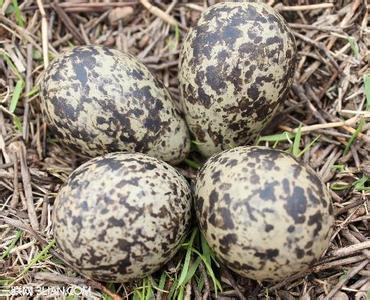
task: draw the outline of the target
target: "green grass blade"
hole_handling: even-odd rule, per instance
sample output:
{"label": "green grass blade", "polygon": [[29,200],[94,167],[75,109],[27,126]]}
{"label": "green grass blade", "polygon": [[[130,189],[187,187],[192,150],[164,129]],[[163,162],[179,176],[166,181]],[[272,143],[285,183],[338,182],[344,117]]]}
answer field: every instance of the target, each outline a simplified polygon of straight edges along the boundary
{"label": "green grass blade", "polygon": [[[107,295],[104,293],[102,294],[103,300],[113,300],[113,298],[108,295]],[[74,295],[73,294],[71,299],[74,299]]]}
{"label": "green grass blade", "polygon": [[27,273],[34,265],[40,261],[43,261],[48,255],[49,250],[55,245],[55,240],[51,240],[40,252],[40,253],[37,254],[23,270],[20,274],[19,277],[20,277]]}
{"label": "green grass blade", "polygon": [[216,295],[218,290],[222,291],[222,288],[220,283],[216,277],[213,271],[211,264],[208,264],[204,257],[198,250],[194,249],[193,248],[193,252],[197,254],[202,260],[203,261],[209,276],[211,277],[215,290]]}
{"label": "green grass blade", "polygon": [[150,280],[147,279],[146,283],[146,287],[144,297],[145,300],[147,300],[151,299],[154,294],[153,288]]}
{"label": "green grass blade", "polygon": [[2,49],[0,49],[0,58],[1,58],[5,61],[12,71],[18,78],[20,81],[22,78],[22,77],[15,65],[13,63],[11,59],[7,53]]}
{"label": "green grass blade", "polygon": [[331,184],[330,189],[334,191],[342,191],[347,189],[350,188],[350,184],[349,184],[346,182],[335,182]]}
{"label": "green grass blade", "polygon": [[213,261],[216,266],[219,267],[219,265],[214,255],[214,254],[209,246],[207,242],[203,236],[202,244],[203,242],[202,247],[203,255],[206,259],[209,265],[211,265],[212,261]]}
{"label": "green grass blade", "polygon": [[183,300],[184,298],[184,286],[181,286],[179,289],[177,299],[179,300]]}
{"label": "green grass blade", "polygon": [[320,135],[318,135],[315,139],[310,142],[298,155],[297,157],[300,157],[310,149],[316,142],[320,137]]}
{"label": "green grass blade", "polygon": [[178,25],[176,25],[175,28],[175,33],[176,41],[178,41],[179,43],[180,39],[180,29]]}
{"label": "green grass blade", "polygon": [[299,153],[301,152],[299,147],[300,145],[302,134],[301,130],[302,126],[303,125],[300,125],[296,133],[293,144],[292,150],[292,154],[296,157],[298,157]]}
{"label": "green grass blade", "polygon": [[115,286],[113,282],[109,282],[107,285],[107,287],[110,291],[115,292],[116,292],[116,290]]}
{"label": "green grass blade", "polygon": [[276,142],[285,141],[295,137],[295,134],[293,133],[288,132],[284,132],[282,133],[276,134],[264,136],[259,137],[257,144],[257,145],[261,142]]}
{"label": "green grass blade", "polygon": [[330,168],[334,171],[343,172],[345,171],[345,165],[341,164],[335,164]]}
{"label": "green grass blade", "polygon": [[211,264],[211,254],[209,246],[202,233],[201,236],[201,244],[203,255],[208,264]]}
{"label": "green grass blade", "polygon": [[23,132],[23,128],[21,119],[17,116],[14,115],[13,118],[13,122],[15,127],[18,132],[22,134]]}
{"label": "green grass blade", "polygon": [[16,108],[23,90],[24,86],[24,81],[21,79],[17,81],[11,100],[9,108],[9,111],[13,114]]}
{"label": "green grass blade", "polygon": [[178,288],[183,285],[188,274],[190,263],[192,251],[192,247],[193,245],[194,239],[198,231],[197,229],[194,229],[192,233],[191,237],[188,243],[187,244],[187,249],[184,262],[180,276],[178,282],[177,288]]}
{"label": "green grass blade", "polygon": [[178,285],[177,282],[179,281],[175,280],[172,285],[169,292],[168,297],[168,299],[174,299],[176,294],[176,290]]}
{"label": "green grass blade", "polygon": [[160,280],[158,286],[158,287],[160,290],[164,290],[166,281],[166,278],[167,276],[165,272],[163,272],[160,278]]}
{"label": "green grass blade", "polygon": [[201,165],[193,160],[189,159],[185,159],[184,162],[189,166],[194,169],[196,169],[196,170],[201,168]]}
{"label": "green grass blade", "polygon": [[354,189],[357,191],[369,191],[370,189],[370,187],[365,186],[365,185],[370,179],[370,178],[364,175],[363,174],[362,178],[361,178],[353,183]]}
{"label": "green grass blade", "polygon": [[142,300],[142,298],[140,292],[141,291],[135,290],[133,296],[133,300]]}
{"label": "green grass blade", "polygon": [[357,59],[361,56],[360,55],[359,47],[355,38],[351,37],[347,37],[347,40],[351,47],[354,57]]}
{"label": "green grass blade", "polygon": [[369,74],[365,74],[363,78],[364,82],[364,88],[366,99],[366,110],[370,110],[370,72]]}
{"label": "green grass blade", "polygon": [[31,97],[37,95],[39,92],[39,88],[38,86],[34,86],[29,93],[26,94],[26,97]]}
{"label": "green grass blade", "polygon": [[177,49],[180,42],[180,30],[178,25],[176,25],[175,28],[175,33],[176,49]]}
{"label": "green grass blade", "polygon": [[197,282],[197,287],[199,291],[202,291],[205,284],[205,280],[203,276],[202,277],[201,276]]}
{"label": "green grass blade", "polygon": [[0,259],[1,260],[5,259],[10,253],[10,252],[15,246],[17,242],[20,238],[22,236],[23,232],[19,230],[16,231],[16,236],[12,241],[11,243],[4,252],[1,256]]}
{"label": "green grass blade", "polygon": [[365,124],[365,123],[364,119],[361,119],[359,124],[357,128],[346,145],[344,152],[344,155],[348,154],[348,151],[349,153],[351,147],[357,138],[359,134],[362,130],[362,129]]}
{"label": "green grass blade", "polygon": [[185,285],[190,281],[196,272],[202,260],[200,257],[197,257],[197,258],[194,262],[190,267],[188,271],[187,275],[185,279],[184,284]]}
{"label": "green grass blade", "polygon": [[18,5],[18,1],[17,0],[13,0],[12,3],[14,10],[16,22],[20,27],[24,27],[25,26],[25,22]]}
{"label": "green grass blade", "polygon": [[[76,296],[72,294],[68,294],[70,295],[66,295],[68,296],[64,299],[69,300],[73,300],[75,297]],[[103,299],[105,300],[105,298],[103,295]]]}
{"label": "green grass blade", "polygon": [[41,52],[39,50],[35,49],[33,49],[32,54],[32,56],[33,60],[40,61],[41,61],[43,57]]}

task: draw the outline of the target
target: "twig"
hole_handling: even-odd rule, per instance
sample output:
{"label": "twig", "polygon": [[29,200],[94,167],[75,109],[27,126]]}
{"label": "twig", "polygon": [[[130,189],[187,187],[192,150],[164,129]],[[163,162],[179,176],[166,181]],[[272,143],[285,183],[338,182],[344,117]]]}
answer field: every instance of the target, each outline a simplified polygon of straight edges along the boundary
{"label": "twig", "polygon": [[44,281],[61,283],[70,284],[74,284],[76,285],[83,284],[87,281],[85,279],[76,277],[71,277],[60,274],[59,273],[57,274],[46,272],[39,272],[34,275],[34,277],[35,279]]}
{"label": "twig", "polygon": [[343,29],[339,29],[333,26],[320,26],[308,24],[294,23],[289,23],[289,26],[292,28],[308,30],[316,30],[326,32],[334,32],[343,33]]}
{"label": "twig", "polygon": [[[352,5],[351,9],[342,20],[339,26],[339,28],[344,28],[348,23],[352,17],[354,13],[360,6],[362,2],[362,0],[356,0],[352,2]],[[337,39],[337,37],[333,37],[329,42],[326,48],[329,52],[334,45]],[[311,74],[313,74],[321,64],[321,62],[319,61],[317,61],[311,65]],[[302,76],[301,80],[302,80],[305,81],[304,82],[308,80],[308,78],[309,77],[305,76]],[[323,90],[326,91],[326,89]],[[303,77],[304,77],[304,80],[303,79]]]}
{"label": "twig", "polygon": [[27,210],[31,226],[35,231],[39,230],[39,226],[35,209],[34,204],[32,192],[31,179],[26,160],[26,148],[22,142],[13,142],[9,147],[17,156],[20,162],[22,179],[23,186],[26,202]]}
{"label": "twig", "polygon": [[238,286],[232,275],[229,272],[229,271],[224,268],[223,270],[226,277],[229,281],[231,285],[236,292],[239,298],[239,299],[244,300],[248,299],[247,298],[243,296],[243,295]]}
{"label": "twig", "polygon": [[[25,29],[17,25],[9,19],[4,16],[0,14],[0,24],[4,28],[6,28],[7,27],[3,25],[5,24],[10,27],[14,29],[19,35],[30,43],[40,51],[42,51],[42,48],[37,44],[33,38],[31,33]],[[1,24],[2,21],[3,24]]]}
{"label": "twig", "polygon": [[[332,128],[339,127],[355,125],[360,118],[359,116],[355,116],[345,121],[341,121],[328,123],[324,124],[318,124],[306,126],[301,127],[301,132],[307,132],[314,131],[319,129]],[[293,133],[297,133],[299,129],[299,128],[294,129],[284,126],[284,130],[286,130]],[[366,117],[370,117],[370,115],[366,115]]]}
{"label": "twig", "polygon": [[368,200],[364,197],[356,201],[351,202],[350,204],[345,206],[341,208],[336,211],[335,215],[338,216],[342,214],[350,209],[361,205],[367,201]]}
{"label": "twig", "polygon": [[289,283],[304,277],[315,272],[319,272],[325,270],[337,267],[341,267],[344,265],[351,264],[365,260],[368,258],[364,255],[357,255],[359,256],[348,257],[350,258],[341,259],[329,262],[326,262],[326,263],[322,261],[318,263],[309,269],[290,276],[279,283],[278,283],[269,288],[275,290],[276,290],[288,284]]}
{"label": "twig", "polygon": [[49,199],[47,195],[45,195],[43,199],[43,201],[42,212],[40,221],[41,229],[44,230],[46,228],[47,224],[48,211]]}
{"label": "twig", "polygon": [[[27,47],[27,59],[26,80],[26,92],[27,96],[28,94],[31,90],[32,84],[32,60],[33,62],[32,55],[32,44],[28,44]],[[29,131],[28,116],[29,118],[29,98],[28,95],[25,99],[24,104],[23,125],[23,138],[26,142],[28,141]]]}
{"label": "twig", "polygon": [[178,22],[171,16],[157,7],[152,5],[148,0],[139,0],[140,2],[149,12],[158,17],[169,24],[173,26],[178,26]]}
{"label": "twig", "polygon": [[322,4],[303,5],[291,6],[277,5],[274,7],[276,10],[283,11],[302,11],[319,9],[323,9],[330,8],[334,7],[333,3],[320,3]]}
{"label": "twig", "polygon": [[358,255],[346,258],[339,259],[332,261],[327,262],[323,262],[313,267],[313,271],[316,272],[317,272],[338,267],[341,268],[345,265],[347,265],[357,263],[367,259],[367,257],[366,256],[361,254],[362,255]]}
{"label": "twig", "polygon": [[301,34],[297,32],[293,32],[294,35],[307,43],[312,45],[316,47],[320,50],[324,52],[330,61],[337,70],[339,70],[339,67],[337,63],[327,48],[322,44],[313,40],[308,37]]}
{"label": "twig", "polygon": [[198,287],[196,281],[195,282],[194,278],[192,278],[191,281],[192,288],[194,293],[194,296],[195,300],[202,300],[202,298],[198,289]]}
{"label": "twig", "polygon": [[361,270],[369,263],[369,260],[365,260],[365,261],[354,267],[349,271],[347,275],[340,280],[331,291],[324,299],[324,300],[328,300],[332,299],[342,286],[354,276]]}
{"label": "twig", "polygon": [[5,0],[1,8],[0,14],[5,15],[5,13],[9,5],[11,4],[12,0]]}
{"label": "twig", "polygon": [[330,256],[334,256],[338,257],[347,256],[359,251],[370,248],[370,241],[365,241],[367,242],[363,242],[346,247],[331,251],[329,254]]}
{"label": "twig", "polygon": [[[103,11],[108,10],[112,8],[121,7],[133,6],[138,4],[137,1],[125,2],[109,2],[99,3],[87,2],[79,3],[71,2],[67,1],[69,2],[64,2],[58,3],[61,8],[64,8],[65,12],[92,12]],[[32,10],[36,7],[32,6],[28,6],[30,7],[24,8],[24,11]],[[51,5],[45,4],[43,8],[48,9],[52,8]]]}
{"label": "twig", "polygon": [[365,277],[369,280],[367,282],[363,284],[359,290],[355,295],[355,300],[361,300],[368,299],[368,293],[370,290],[370,279],[369,281],[370,275],[369,275]]}
{"label": "twig", "polygon": [[46,16],[42,1],[43,0],[37,0],[37,4],[41,15],[41,21],[42,41],[42,50],[43,54],[44,68],[47,68],[49,63],[48,52],[48,33],[47,28],[48,28]]}
{"label": "twig", "polygon": [[51,5],[60,18],[61,20],[68,29],[73,36],[80,44],[84,44],[85,41],[84,40],[79,31],[71,20],[65,12],[59,5],[57,1],[54,1]]}
{"label": "twig", "polygon": [[200,270],[204,279],[204,281],[205,291],[204,291],[202,299],[204,300],[208,299],[208,298],[210,294],[210,285],[207,273],[203,264],[202,262],[200,265]]}
{"label": "twig", "polygon": [[[357,244],[361,242],[354,236],[350,233],[349,229],[346,229],[342,231],[342,235],[349,241],[354,244]],[[365,249],[361,252],[370,259],[370,250]]]}
{"label": "twig", "polygon": [[13,180],[13,194],[11,202],[10,201],[10,206],[11,208],[15,208],[18,204],[19,200],[19,195],[18,176],[18,164],[17,157],[15,153],[14,153],[10,156],[12,156],[13,164],[14,179]]}

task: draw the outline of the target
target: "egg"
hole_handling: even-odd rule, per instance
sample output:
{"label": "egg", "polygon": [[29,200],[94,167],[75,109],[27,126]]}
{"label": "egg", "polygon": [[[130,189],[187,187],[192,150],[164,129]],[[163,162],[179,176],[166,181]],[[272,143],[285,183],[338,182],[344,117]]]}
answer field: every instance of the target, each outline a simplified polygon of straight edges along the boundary
{"label": "egg", "polygon": [[278,281],[298,272],[308,269],[310,265],[319,259],[324,250],[328,248],[334,221],[331,199],[327,188],[311,168],[306,166],[285,152],[261,147],[245,147],[241,146],[212,156],[202,168],[197,179],[194,198],[198,222],[202,233],[219,260],[229,268],[242,276],[261,281]]}
{"label": "egg", "polygon": [[41,105],[50,127],[58,139],[67,146],[85,155],[93,157],[107,153],[121,151],[145,153],[174,164],[178,163],[186,157],[190,149],[190,141],[187,127],[164,85],[152,75],[146,66],[129,54],[105,47],[95,46],[84,46],[75,48],[55,59],[46,70],[41,85]]}
{"label": "egg", "polygon": [[224,150],[253,142],[264,127],[272,118],[279,106],[286,98],[293,79],[296,62],[296,48],[294,36],[283,18],[269,6],[263,3],[233,2],[226,2],[211,6],[203,12],[196,26],[190,30],[184,42],[180,56],[179,71],[179,77],[181,96],[181,101],[189,128],[201,153],[207,157]]}
{"label": "egg", "polygon": [[133,154],[127,153],[112,153],[88,161],[72,172],[67,181],[57,195],[53,209],[52,221],[54,238],[66,260],[83,273],[91,277],[102,281],[119,282],[125,282],[146,276],[157,270],[173,257],[188,231],[191,211],[191,192],[187,181],[171,166],[164,162],[140,153]]}

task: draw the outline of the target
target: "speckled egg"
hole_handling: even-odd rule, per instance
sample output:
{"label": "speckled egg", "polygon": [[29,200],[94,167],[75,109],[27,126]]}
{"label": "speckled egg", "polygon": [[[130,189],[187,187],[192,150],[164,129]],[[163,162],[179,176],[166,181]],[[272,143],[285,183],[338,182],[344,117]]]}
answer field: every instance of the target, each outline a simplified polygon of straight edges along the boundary
{"label": "speckled egg", "polygon": [[296,46],[294,37],[283,18],[270,7],[262,3],[240,3],[227,2],[214,5],[207,9],[201,16],[196,26],[190,30],[184,43],[180,57],[179,75],[182,103],[186,116],[186,120],[201,153],[206,156],[241,145],[245,145],[253,141],[268,122],[284,100],[291,85],[295,69]]}
{"label": "speckled egg", "polygon": [[156,79],[144,65],[131,55],[116,50],[98,46],[86,46],[75,48],[54,60],[47,69],[41,83],[41,91],[42,107],[51,127],[58,139],[71,148],[93,157],[111,152],[121,151],[145,153],[174,164],[183,160],[189,152],[190,142],[187,126],[173,103],[169,93],[162,83]]}
{"label": "speckled egg", "polygon": [[276,281],[281,280],[295,273],[306,269],[317,260],[328,246],[334,220],[331,200],[328,190],[311,168],[307,167],[285,152],[261,147],[238,147],[212,156],[201,170],[198,176],[195,191],[195,204],[198,221],[203,234],[219,260],[232,270],[243,276],[261,281]]}
{"label": "speckled egg", "polygon": [[70,263],[84,273],[101,281],[124,282],[134,279],[143,277],[157,270],[173,257],[187,232],[191,213],[191,193],[188,183],[175,169],[168,164],[143,154],[113,153],[90,160],[74,171],[57,196],[53,210],[53,231],[56,242],[64,256]]}

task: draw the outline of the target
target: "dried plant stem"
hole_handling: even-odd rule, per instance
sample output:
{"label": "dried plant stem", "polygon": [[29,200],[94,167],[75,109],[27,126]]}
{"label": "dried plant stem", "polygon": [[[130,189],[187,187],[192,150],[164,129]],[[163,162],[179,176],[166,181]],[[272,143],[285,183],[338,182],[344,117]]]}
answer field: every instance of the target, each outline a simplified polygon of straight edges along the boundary
{"label": "dried plant stem", "polygon": [[20,162],[22,180],[24,192],[26,200],[26,205],[31,226],[35,231],[39,230],[39,226],[38,222],[35,208],[33,198],[30,173],[27,166],[26,157],[26,151],[25,147],[22,142],[13,142],[10,146],[10,148],[17,157]]}
{"label": "dried plant stem", "polygon": [[48,49],[48,26],[45,11],[43,5],[42,0],[37,0],[37,4],[41,15],[41,21],[42,41],[42,50],[43,54],[44,68],[47,68],[49,64]]}
{"label": "dried plant stem", "polygon": [[367,242],[363,242],[346,247],[335,250],[329,253],[332,256],[338,257],[347,256],[364,249],[369,249],[370,247],[370,241],[365,241]]}
{"label": "dried plant stem", "polygon": [[324,300],[328,300],[333,299],[333,298],[338,291],[339,291],[341,287],[353,277],[369,263],[369,260],[366,260],[351,269],[346,276],[341,279],[335,286],[331,291],[324,299]]}
{"label": "dried plant stem", "polygon": [[321,4],[303,5],[291,6],[277,5],[275,8],[280,11],[304,11],[309,10],[324,9],[331,8],[335,5],[332,3],[319,3]]}
{"label": "dried plant stem", "polygon": [[171,16],[157,7],[152,5],[148,0],[139,0],[142,5],[150,12],[164,21],[173,26],[178,26],[178,22]]}
{"label": "dried plant stem", "polygon": [[[298,129],[300,128],[293,129],[286,126],[281,125],[280,128],[289,132],[297,133],[299,129],[303,134],[303,132],[309,132],[321,129],[332,128],[339,127],[355,125],[360,118],[359,116],[355,116],[345,121],[341,121],[328,123],[322,124],[318,124],[300,127],[302,128]],[[370,117],[367,114],[366,117]]]}

